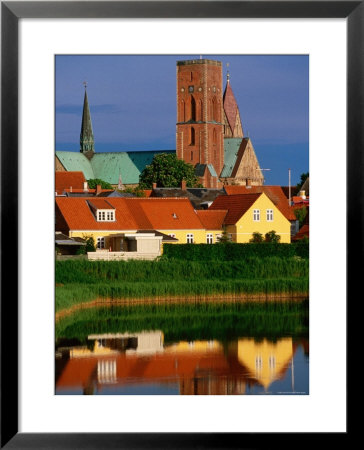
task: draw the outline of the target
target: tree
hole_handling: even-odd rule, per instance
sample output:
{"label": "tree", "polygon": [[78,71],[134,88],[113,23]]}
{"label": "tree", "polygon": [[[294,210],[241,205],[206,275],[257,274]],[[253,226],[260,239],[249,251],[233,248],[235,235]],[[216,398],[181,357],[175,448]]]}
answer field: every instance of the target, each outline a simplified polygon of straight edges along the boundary
{"label": "tree", "polygon": [[90,252],[95,252],[96,250],[95,241],[93,237],[93,236],[83,234],[82,237],[86,242],[85,251],[85,253]]}
{"label": "tree", "polygon": [[184,161],[177,158],[175,154],[162,153],[158,155],[154,156],[153,160],[150,165],[147,165],[140,176],[140,187],[143,189],[151,189],[153,184],[156,182],[158,187],[180,187],[182,180],[186,180],[186,186],[191,187],[201,187],[194,172],[194,167]]}
{"label": "tree", "polygon": [[300,182],[296,185],[297,189],[300,189],[306,180],[309,176],[309,172],[305,173],[302,173],[300,177]]}
{"label": "tree", "polygon": [[295,208],[294,213],[296,217],[299,221],[299,227],[301,227],[303,223],[305,218],[307,215],[307,209],[304,205],[302,208],[296,209]]}
{"label": "tree", "polygon": [[112,185],[100,179],[88,179],[87,182],[90,189],[96,189],[97,185],[100,185],[102,189],[113,189]]}
{"label": "tree", "polygon": [[118,192],[121,192],[130,193],[136,196],[137,197],[146,197],[146,195],[144,191],[142,190],[140,186],[137,186],[134,188],[129,187],[124,190],[125,191],[118,190]]}
{"label": "tree", "polygon": [[263,236],[262,234],[258,232],[254,232],[252,236],[252,237],[249,242],[254,243],[262,243],[263,241]]}
{"label": "tree", "polygon": [[274,243],[279,243],[281,238],[279,235],[278,236],[274,230],[271,231],[267,232],[265,235],[265,242]]}
{"label": "tree", "polygon": [[227,232],[225,228],[222,232],[221,236],[217,237],[217,243],[224,244],[233,242],[231,240],[231,239],[230,235]]}

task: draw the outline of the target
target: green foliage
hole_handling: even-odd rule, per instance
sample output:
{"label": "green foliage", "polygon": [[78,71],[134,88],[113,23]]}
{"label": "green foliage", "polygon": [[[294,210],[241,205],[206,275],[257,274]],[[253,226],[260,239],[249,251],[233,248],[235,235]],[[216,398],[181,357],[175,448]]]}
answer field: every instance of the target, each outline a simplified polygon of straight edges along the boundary
{"label": "green foliage", "polygon": [[97,185],[100,185],[102,189],[113,189],[112,185],[111,184],[100,179],[91,179],[87,180],[89,188],[92,189],[96,189]]}
{"label": "green foliage", "polygon": [[296,209],[295,208],[294,213],[296,217],[299,221],[299,227],[301,227],[303,223],[305,218],[307,215],[307,209],[304,205],[302,208]]}
{"label": "green foliage", "polygon": [[295,256],[299,256],[304,258],[308,258],[308,244],[302,244],[297,242],[289,244],[287,243],[265,243],[234,243],[234,245],[218,245],[196,244],[191,245],[187,244],[164,244],[162,259],[174,259],[190,261],[244,261],[248,258],[254,257],[259,258],[273,257],[286,258],[291,258]]}
{"label": "green foliage", "polygon": [[175,154],[162,153],[158,155],[154,156],[152,163],[146,166],[140,176],[140,188],[145,189],[151,189],[153,184],[156,182],[158,187],[180,187],[182,180],[185,180],[188,187],[199,187],[200,185],[194,171],[194,167],[182,160],[179,160]]}
{"label": "green foliage", "polygon": [[224,229],[221,235],[217,239],[217,243],[222,244],[232,243],[231,238],[225,229]]}
{"label": "green foliage", "polygon": [[309,176],[309,172],[305,173],[302,173],[300,177],[300,181],[296,186],[297,189],[300,189],[306,180]]}
{"label": "green foliage", "polygon": [[142,282],[146,280],[150,283],[154,282],[191,281],[216,280],[229,282],[229,280],[250,279],[304,277],[308,277],[308,260],[300,259],[271,257],[263,258],[249,257],[242,261],[217,261],[212,264],[206,264],[200,261],[173,260],[149,261],[132,260],[128,261],[76,261],[72,260],[56,262],[56,283],[60,284],[75,283],[81,283],[89,285],[104,283]]}
{"label": "green foliage", "polygon": [[130,193],[136,196],[137,197],[144,197],[146,196],[145,193],[142,188],[138,185],[137,187],[133,188],[129,187],[124,190],[119,190],[117,191],[122,193],[124,192],[129,193]]}
{"label": "green foliage", "polygon": [[272,243],[279,243],[281,238],[279,235],[278,236],[274,230],[271,230],[265,234],[265,242]]}
{"label": "green foliage", "polygon": [[85,250],[84,253],[91,252],[95,252],[96,250],[95,240],[94,240],[93,236],[83,234],[82,237],[86,242]]}
{"label": "green foliage", "polygon": [[[56,311],[101,297],[113,299],[132,298],[163,298],[177,296],[197,296],[226,295],[237,296],[241,294],[297,293],[304,294],[308,292],[308,283],[309,265],[307,259],[299,258],[256,258],[250,257],[240,261],[217,261],[210,265],[200,261],[173,260],[149,261],[96,261],[78,260],[56,261]],[[240,245],[219,245],[213,247],[230,248]],[[267,248],[270,244],[256,244]],[[251,246],[255,244],[246,244]]]}
{"label": "green foliage", "polygon": [[263,236],[262,234],[258,232],[254,232],[252,236],[252,237],[249,242],[254,243],[262,243],[263,241]]}

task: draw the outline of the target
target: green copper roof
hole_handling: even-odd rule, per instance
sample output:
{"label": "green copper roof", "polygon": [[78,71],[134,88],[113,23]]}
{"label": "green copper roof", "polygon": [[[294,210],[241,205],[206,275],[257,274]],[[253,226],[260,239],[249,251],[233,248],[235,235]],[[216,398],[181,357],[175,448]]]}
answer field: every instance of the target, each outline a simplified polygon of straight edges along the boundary
{"label": "green copper roof", "polygon": [[154,155],[164,153],[175,153],[175,150],[169,150],[167,151],[142,151],[120,152],[95,153],[91,161],[92,166],[96,177],[115,185],[119,183],[119,175],[121,175],[121,180],[123,184],[139,184],[139,177],[144,168],[152,162]]}
{"label": "green copper roof", "polygon": [[175,150],[168,150],[166,151],[142,151],[95,153],[90,161],[83,153],[57,151],[56,155],[67,171],[82,171],[87,179],[96,178],[101,179],[114,185],[118,184],[120,175],[123,184],[139,184],[139,176],[146,166],[152,162],[154,155],[164,153],[175,153]]}
{"label": "green copper roof", "polygon": [[226,177],[230,177],[233,169],[235,165],[242,138],[224,138],[224,166],[220,176],[224,178]]}
{"label": "green copper roof", "polygon": [[56,151],[56,155],[60,161],[67,171],[83,171],[86,180],[96,178],[94,175],[93,169],[89,160],[84,154],[79,152],[63,151]]}

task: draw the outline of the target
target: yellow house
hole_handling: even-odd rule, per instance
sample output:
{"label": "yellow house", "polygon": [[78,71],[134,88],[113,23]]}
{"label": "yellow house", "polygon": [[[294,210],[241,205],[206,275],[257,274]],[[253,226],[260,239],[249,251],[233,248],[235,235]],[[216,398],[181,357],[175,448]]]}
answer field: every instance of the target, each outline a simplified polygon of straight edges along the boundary
{"label": "yellow house", "polygon": [[280,243],[291,243],[291,235],[290,230],[291,226],[290,222],[277,207],[268,197],[265,193],[254,193],[250,194],[222,195],[216,198],[208,210],[228,210],[224,220],[225,231],[230,235],[232,242],[245,243],[249,242],[255,232],[261,233],[263,236],[270,231],[275,231],[280,237]]}
{"label": "yellow house", "polygon": [[207,233],[205,228],[188,199],[184,198],[130,198],[56,197],[56,230],[61,231],[71,237],[93,237],[98,251],[122,252],[161,253],[163,242],[186,243],[207,243]]}

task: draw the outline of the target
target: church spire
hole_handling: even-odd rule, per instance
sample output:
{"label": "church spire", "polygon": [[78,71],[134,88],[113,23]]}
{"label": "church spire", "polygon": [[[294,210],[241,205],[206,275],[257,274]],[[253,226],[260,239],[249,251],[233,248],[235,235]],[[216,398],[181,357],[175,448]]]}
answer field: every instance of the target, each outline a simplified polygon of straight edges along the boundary
{"label": "church spire", "polygon": [[94,139],[92,125],[91,118],[88,101],[87,92],[87,83],[84,81],[85,91],[82,121],[80,139],[80,152],[83,153],[94,152]]}
{"label": "church spire", "polygon": [[236,100],[231,87],[230,80],[230,74],[227,70],[227,81],[225,91],[223,97],[224,122],[225,128],[224,137],[227,138],[244,137],[239,110]]}

